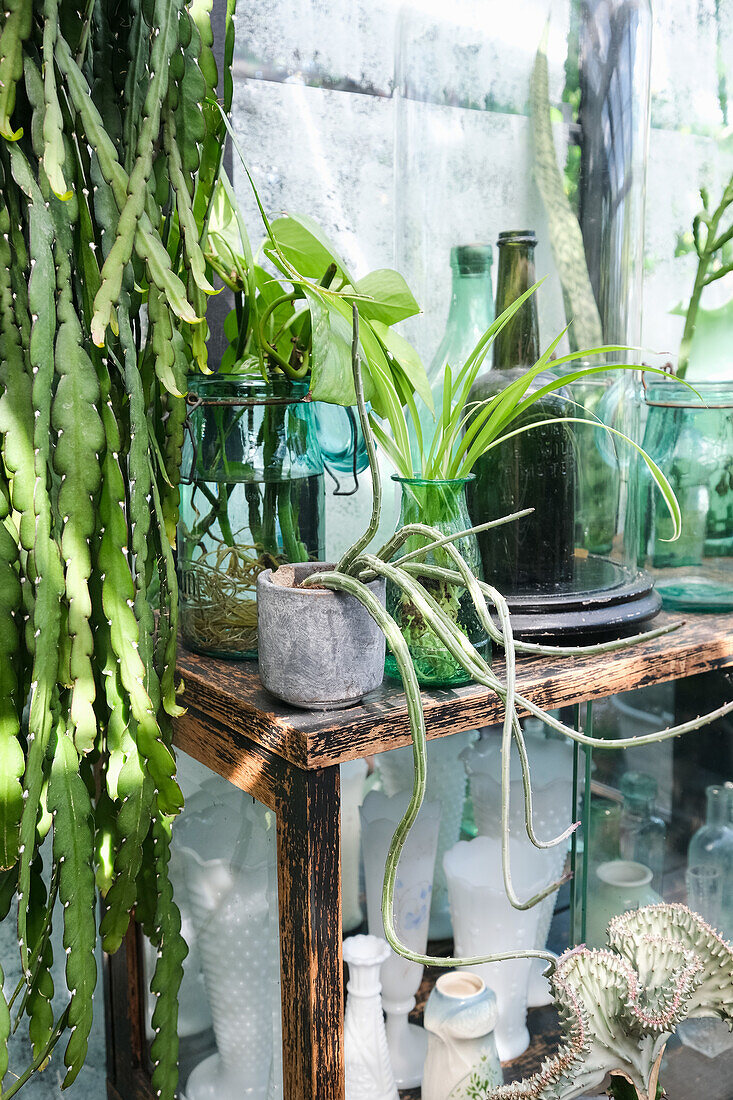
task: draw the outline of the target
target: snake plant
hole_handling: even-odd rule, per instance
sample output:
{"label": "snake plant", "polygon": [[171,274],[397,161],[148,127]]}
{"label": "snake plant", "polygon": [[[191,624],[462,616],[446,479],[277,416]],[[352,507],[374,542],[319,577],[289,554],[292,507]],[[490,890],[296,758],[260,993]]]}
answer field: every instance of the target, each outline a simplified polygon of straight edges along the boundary
{"label": "snake plant", "polygon": [[[425,797],[427,760],[426,728],[419,685],[409,648],[398,624],[364,583],[382,575],[405,594],[451,656],[464,668],[475,682],[484,686],[503,703],[502,770],[502,860],[504,887],[512,906],[524,911],[558,889],[565,879],[550,884],[531,898],[520,899],[513,886],[509,854],[510,751],[517,751],[522,771],[526,833],[531,843],[541,850],[567,842],[577,824],[553,839],[539,839],[533,825],[530,765],[519,720],[519,710],[538,718],[564,736],[582,745],[618,750],[655,743],[684,734],[733,711],[733,701],[703,716],[663,730],[621,739],[598,738],[571,728],[520,693],[516,685],[516,653],[527,653],[569,657],[592,653],[608,653],[669,632],[680,624],[670,624],[634,637],[587,646],[563,647],[515,641],[505,598],[489,584],[477,579],[453,544],[469,533],[516,520],[520,514],[498,518],[478,527],[446,535],[424,523],[406,524],[375,553],[368,550],[378,528],[381,505],[381,486],[374,439],[361,382],[358,310],[353,306],[352,369],[361,424],[367,446],[374,489],[373,511],[368,528],[333,568],[312,574],[301,582],[304,587],[316,586],[352,595],[363,605],[383,632],[395,658],[405,691],[413,748],[414,775],[411,798],[390,845],[383,884],[382,912],[385,937],[394,951],[411,961],[430,966],[469,966],[515,958],[543,958],[554,967],[555,955],[543,950],[523,950],[465,958],[446,958],[416,953],[398,939],[392,910],[399,857]],[[446,583],[468,592],[487,635],[504,650],[506,672],[502,681],[423,583],[422,579]],[[426,563],[422,559],[439,547],[452,559],[453,569]],[[400,554],[401,547],[414,535],[425,540],[419,548]],[[490,605],[499,623],[489,612]]]}
{"label": "snake plant", "polygon": [[[23,977],[7,1002],[0,993],[0,1083],[8,1070],[7,1039],[14,1022],[26,1017],[34,1058],[0,1093],[4,1100],[14,1096],[66,1035],[64,1088],[76,1079],[86,1055],[97,975],[94,951],[99,933],[105,950],[115,952],[125,935],[133,907],[158,952],[154,976],[153,1088],[158,1096],[173,1098],[177,1080],[177,994],[186,950],[168,876],[170,826],[182,803],[171,746],[171,718],[179,712],[175,679],[177,591],[172,549],[176,521],[186,373],[194,365],[205,369],[205,308],[212,289],[203,250],[205,222],[220,164],[225,130],[216,101],[217,74],[209,15],[212,0],[8,0],[0,20],[0,328],[0,918],[8,918],[15,902]],[[58,1019],[53,1012],[51,923],[62,918],[68,1000]],[[233,0],[228,1],[226,54],[231,61]],[[104,897],[101,925],[95,921],[97,886]],[[224,82],[224,109],[231,99],[231,81]]]}

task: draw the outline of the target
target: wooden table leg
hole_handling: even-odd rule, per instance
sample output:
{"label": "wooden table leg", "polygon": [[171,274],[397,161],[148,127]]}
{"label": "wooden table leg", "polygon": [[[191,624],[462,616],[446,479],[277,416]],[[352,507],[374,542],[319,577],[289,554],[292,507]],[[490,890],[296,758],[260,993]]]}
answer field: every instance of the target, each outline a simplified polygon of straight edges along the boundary
{"label": "wooden table leg", "polygon": [[338,765],[308,772],[291,766],[286,773],[284,797],[278,797],[277,829],[282,1001],[284,1100],[344,1100],[343,1027],[343,984],[340,855],[340,778]]}

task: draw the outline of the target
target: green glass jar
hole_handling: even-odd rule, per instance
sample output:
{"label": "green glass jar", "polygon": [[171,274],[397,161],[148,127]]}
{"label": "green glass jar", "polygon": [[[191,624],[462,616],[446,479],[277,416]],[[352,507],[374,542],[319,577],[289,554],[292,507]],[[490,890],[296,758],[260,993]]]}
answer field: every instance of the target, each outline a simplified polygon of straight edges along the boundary
{"label": "green glass jar", "polygon": [[[469,682],[471,678],[440,641],[425,619],[402,590],[388,582],[386,595],[387,609],[402,631],[410,650],[418,680],[422,686],[451,686]],[[467,530],[471,525],[466,503],[465,488],[470,479],[434,480],[394,477],[401,487],[401,507],[398,529],[408,524],[421,523],[431,526],[446,534]],[[490,644],[468,592],[440,580],[422,577],[421,582],[452,620],[461,628],[478,652],[486,659],[490,654]],[[482,578],[481,560],[476,535],[470,534],[453,543],[476,576]],[[455,565],[446,550],[439,548],[426,554],[423,562],[453,570]],[[412,535],[399,551],[396,558],[417,549],[432,540],[422,535]],[[392,653],[388,651],[385,668],[387,675],[395,679],[400,679],[397,663]]]}
{"label": "green glass jar", "polygon": [[255,659],[257,654],[256,578],[261,571],[284,563],[324,559],[324,470],[307,383],[276,379],[266,382],[257,376],[214,375],[189,379],[190,432],[183,451],[180,517],[177,539],[181,629],[184,642],[193,651],[220,657]]}
{"label": "green glass jar", "polygon": [[637,514],[639,536],[638,563],[652,570],[664,605],[672,609],[716,612],[733,609],[733,382],[693,382],[699,396],[677,380],[649,383],[643,395],[647,416],[642,446],[667,476],[677,497],[682,513],[682,534],[672,542],[672,522],[661,495],[655,491],[646,464],[637,463],[631,503]]}

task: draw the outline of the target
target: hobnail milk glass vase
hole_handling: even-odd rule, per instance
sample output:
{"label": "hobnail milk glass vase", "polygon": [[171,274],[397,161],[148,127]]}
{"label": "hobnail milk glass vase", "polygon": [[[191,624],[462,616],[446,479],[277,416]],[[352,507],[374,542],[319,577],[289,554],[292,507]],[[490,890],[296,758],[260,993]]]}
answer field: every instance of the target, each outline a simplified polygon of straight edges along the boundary
{"label": "hobnail milk glass vase", "polygon": [[[525,911],[514,909],[506,896],[501,865],[501,849],[491,837],[479,836],[470,841],[461,841],[446,853],[444,859],[455,939],[455,954],[462,957],[534,948],[541,916],[536,906]],[[497,995],[498,1020],[495,1032],[498,1053],[502,1062],[516,1058],[528,1047],[530,1038],[526,1023],[528,989],[532,959],[514,959],[496,963],[482,964],[472,968]],[[540,852],[527,850],[512,837],[509,842],[512,877],[515,890],[523,901],[548,885],[550,880]]]}
{"label": "hobnail milk glass vase", "polygon": [[243,795],[238,825],[240,830],[233,854],[228,858],[204,858],[192,849],[184,849],[187,882],[218,1052],[198,1065],[190,1074],[185,1091],[185,1100],[280,1100],[282,1086],[279,965],[274,817],[262,806]]}
{"label": "hobnail milk glass vase", "polygon": [[[535,729],[530,719],[524,722],[525,740],[532,778],[533,820],[538,839],[548,840],[564,831],[572,823],[572,747],[564,741],[545,737],[541,728]],[[501,841],[501,733],[497,729],[485,730],[481,738],[462,753],[469,781],[469,789],[478,835],[492,837],[497,846]],[[526,849],[534,862],[541,862],[548,882],[561,877],[567,856],[567,843],[543,850],[536,850],[526,835],[521,767],[517,755],[512,754],[510,777],[510,827],[521,860]],[[543,975],[546,964],[538,959],[532,963],[528,999],[529,1006],[550,1004],[552,998],[548,981]],[[534,947],[545,948],[557,896],[553,893],[536,907],[539,919]]]}
{"label": "hobnail milk glass vase", "polygon": [[[431,907],[429,934],[431,940],[451,939],[452,933],[447,887],[443,863],[443,854],[459,839],[466,791],[466,774],[460,760],[461,753],[476,735],[476,731],[466,731],[427,741],[427,777],[426,800],[439,803],[441,813]],[[409,745],[375,756],[385,793],[390,796],[413,789],[413,750]]]}
{"label": "hobnail milk glass vase", "polygon": [[344,931],[352,931],[362,923],[363,915],[360,899],[360,846],[361,834],[360,813],[368,767],[366,760],[358,759],[340,764],[341,800],[341,873],[342,895],[342,926]]}
{"label": "hobnail milk glass vase", "polygon": [[485,1095],[486,1091],[504,1083],[493,1032],[497,1019],[496,997],[477,974],[459,970],[440,975],[426,1005],[424,1020],[429,1036],[422,1090],[422,1100],[467,1100]]}
{"label": "hobnail milk glass vase", "polygon": [[[395,883],[394,914],[395,929],[400,940],[417,953],[425,953],[440,814],[438,803],[423,802],[416,823],[407,838],[400,860]],[[386,1016],[386,1033],[394,1075],[398,1088],[412,1088],[420,1085],[427,1046],[425,1030],[408,1022],[409,1014],[415,1006],[415,995],[422,979],[423,966],[405,959],[391,950],[381,969],[382,1001]],[[405,793],[388,799],[382,792],[372,791],[365,798],[361,811],[368,922],[370,933],[381,938],[384,934],[381,905],[385,863],[394,832],[407,807],[409,796]]]}
{"label": "hobnail milk glass vase", "polygon": [[388,957],[390,949],[384,940],[372,935],[357,935],[344,940],[343,957],[349,968],[344,1026],[345,1092],[346,1100],[400,1100],[391,1066],[382,1012],[380,976],[381,966]]}

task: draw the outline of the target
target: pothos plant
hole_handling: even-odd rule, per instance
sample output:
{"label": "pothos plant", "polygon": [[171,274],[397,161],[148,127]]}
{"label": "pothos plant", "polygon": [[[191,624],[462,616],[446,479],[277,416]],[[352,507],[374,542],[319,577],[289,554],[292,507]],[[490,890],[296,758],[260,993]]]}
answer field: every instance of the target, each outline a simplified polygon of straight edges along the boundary
{"label": "pothos plant", "polygon": [[[478,682],[499,699],[504,709],[502,744],[502,862],[505,891],[513,907],[524,911],[558,889],[565,879],[550,884],[530,898],[520,899],[512,883],[509,850],[510,752],[517,751],[522,771],[526,834],[535,847],[543,849],[566,843],[576,824],[553,839],[538,838],[533,822],[530,766],[519,718],[519,709],[536,717],[562,735],[580,744],[618,750],[660,742],[693,730],[733,710],[733,701],[702,717],[652,733],[617,740],[597,738],[571,728],[519,692],[516,685],[516,653],[525,653],[572,657],[580,654],[611,652],[666,633],[679,624],[673,624],[630,638],[588,646],[570,647],[549,646],[514,640],[507,603],[499,591],[475,577],[454,543],[479,527],[446,535],[426,523],[403,525],[385,545],[373,552],[368,549],[377,531],[381,502],[381,486],[373,436],[360,379],[358,313],[353,309],[352,363],[357,404],[368,451],[374,487],[374,504],[370,525],[356,543],[347,550],[334,568],[311,574],[300,583],[346,593],[358,600],[382,630],[395,658],[404,687],[413,746],[414,776],[410,801],[391,842],[386,863],[382,899],[382,913],[385,937],[395,952],[424,966],[470,966],[516,958],[543,958],[554,968],[557,957],[544,950],[521,950],[479,956],[444,959],[415,952],[399,940],[393,913],[395,884],[400,856],[425,796],[427,760],[426,728],[419,685],[408,644],[397,623],[365,583],[381,575],[403,592],[426,621],[448,653]],[[505,651],[505,673],[503,681],[432,594],[427,583],[434,580],[468,592],[479,619],[489,637]],[[449,556],[450,568],[427,563],[424,559],[438,548]],[[405,543],[413,536],[421,537],[422,545],[405,553]],[[517,519],[509,515],[486,523],[485,528]],[[663,476],[659,475],[661,487],[670,492]],[[585,1052],[577,1042],[578,1059]],[[674,494],[669,505],[675,510]]]}
{"label": "pothos plant", "polygon": [[[158,953],[153,978],[153,1089],[172,1099],[177,1083],[177,994],[186,950],[168,876],[171,822],[182,806],[171,746],[171,718],[179,712],[175,679],[177,588],[171,545],[175,534],[186,373],[206,363],[205,301],[213,289],[203,249],[208,208],[220,165],[225,131],[216,101],[218,80],[207,0],[42,0],[8,0],[0,23],[0,434],[0,917],[16,909],[22,977],[7,1001],[0,993],[0,1082],[8,1069],[7,1039],[12,1026],[26,1018],[33,1049],[32,1065],[16,1071],[1,1096],[9,1100],[47,1059],[66,1033],[64,1088],[72,1084],[84,1062],[91,1025],[97,934],[107,952],[115,952],[125,935],[133,907]],[[62,919],[68,1001],[58,1017],[52,1009],[52,923]],[[233,45],[233,0],[228,0],[225,50],[229,66]],[[231,100],[231,80],[225,71],[219,90],[225,111]],[[96,887],[104,896],[101,924],[96,923]]]}
{"label": "pothos plant", "polygon": [[[309,478],[291,476],[291,464],[310,447],[304,428],[313,421],[295,403],[305,400],[349,407],[355,402],[350,353],[351,307],[355,302],[361,322],[365,386],[373,408],[394,420],[404,394],[419,393],[431,403],[430,389],[419,355],[391,326],[420,311],[402,275],[392,269],[375,270],[358,280],[317,223],[305,214],[268,218],[253,185],[267,235],[255,253],[229,179],[222,174],[211,209],[206,246],[206,260],[233,294],[235,304],[224,325],[229,342],[217,371],[215,396],[205,381],[190,399],[205,408],[195,417],[191,486],[179,531],[184,637],[209,652],[256,652],[256,577],[263,569],[287,561],[305,560],[316,551],[317,533],[312,530],[315,507]],[[196,462],[204,449],[206,461]]]}

